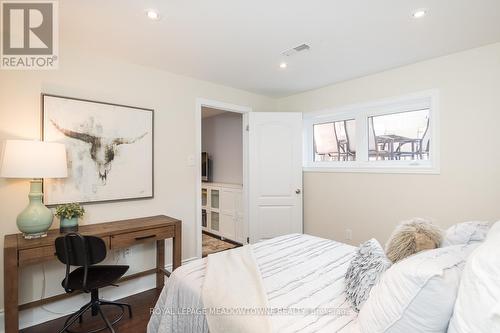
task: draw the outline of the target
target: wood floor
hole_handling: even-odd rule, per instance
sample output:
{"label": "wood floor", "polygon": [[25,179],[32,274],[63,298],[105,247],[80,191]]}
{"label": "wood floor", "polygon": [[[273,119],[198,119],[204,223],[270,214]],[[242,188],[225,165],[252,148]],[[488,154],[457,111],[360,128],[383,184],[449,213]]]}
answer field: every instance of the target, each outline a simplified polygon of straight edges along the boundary
{"label": "wood floor", "polygon": [[[153,308],[159,295],[159,291],[153,289],[148,291],[127,297],[119,301],[132,305],[133,317],[129,319],[127,314],[118,324],[114,324],[115,332],[120,333],[141,333],[146,332],[146,328],[150,317],[150,308]],[[62,328],[67,317],[58,319],[25,329],[20,331],[22,333],[56,333]],[[88,313],[84,318],[84,323],[80,325],[75,324],[72,330],[76,332],[83,332],[100,327],[104,324],[99,316],[93,318]],[[103,311],[110,320],[120,312],[114,309],[103,307]],[[104,333],[109,332],[109,330],[103,330]]]}

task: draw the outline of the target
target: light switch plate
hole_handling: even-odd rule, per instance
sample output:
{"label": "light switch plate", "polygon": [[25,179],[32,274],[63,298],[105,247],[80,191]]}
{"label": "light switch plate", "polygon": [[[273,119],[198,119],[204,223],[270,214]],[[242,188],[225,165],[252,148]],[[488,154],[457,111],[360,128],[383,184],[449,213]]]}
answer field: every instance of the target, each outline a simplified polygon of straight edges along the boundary
{"label": "light switch plate", "polygon": [[191,167],[195,166],[195,156],[193,154],[189,154],[191,155],[188,155],[187,160],[187,165]]}

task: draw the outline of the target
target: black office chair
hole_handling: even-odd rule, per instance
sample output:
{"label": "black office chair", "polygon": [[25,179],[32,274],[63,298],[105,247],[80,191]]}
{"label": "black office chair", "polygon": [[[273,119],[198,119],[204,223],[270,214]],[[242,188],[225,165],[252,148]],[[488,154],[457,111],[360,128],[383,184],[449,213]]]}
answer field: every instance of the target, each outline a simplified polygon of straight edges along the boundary
{"label": "black office chair", "polygon": [[[61,262],[66,265],[66,275],[62,285],[67,293],[71,293],[75,291],[81,291],[91,294],[91,300],[78,311],[71,315],[66,321],[63,329],[59,331],[60,333],[67,332],[72,332],[68,329],[79,319],[79,323],[83,323],[83,316],[87,310],[91,310],[92,316],[100,315],[107,326],[86,332],[90,333],[98,332],[107,329],[113,333],[115,332],[112,326],[122,319],[125,311],[125,307],[128,308],[129,316],[132,317],[132,310],[129,304],[107,301],[99,299],[98,289],[108,286],[117,286],[115,283],[125,274],[129,267],[125,265],[94,265],[103,261],[106,256],[106,245],[102,239],[94,236],[83,236],[77,233],[69,233],[62,237],[58,237],[55,241],[56,255]],[[101,305],[119,306],[122,310],[119,316],[111,322],[107,318],[101,309]],[[71,266],[80,266],[71,272],[70,273]]]}

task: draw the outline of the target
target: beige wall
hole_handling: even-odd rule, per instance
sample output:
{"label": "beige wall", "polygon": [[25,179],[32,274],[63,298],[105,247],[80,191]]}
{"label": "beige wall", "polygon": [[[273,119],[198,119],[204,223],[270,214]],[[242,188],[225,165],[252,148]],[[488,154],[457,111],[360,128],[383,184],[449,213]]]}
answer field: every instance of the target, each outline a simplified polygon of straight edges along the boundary
{"label": "beige wall", "polygon": [[[255,111],[270,111],[274,101],[270,99],[238,90],[138,66],[73,53],[66,49],[61,54],[60,70],[54,71],[0,71],[0,142],[11,138],[34,139],[40,136],[40,92],[143,107],[155,109],[155,199],[92,205],[86,206],[87,212],[84,224],[127,218],[160,214],[166,214],[183,220],[183,258],[195,257],[195,176],[198,170],[188,164],[188,156],[195,153],[195,109],[197,97],[253,107]],[[29,187],[28,181],[0,179],[0,242],[2,250],[4,235],[17,232],[16,216],[26,206]],[[41,264],[25,269],[21,279],[21,300],[25,302],[40,298],[42,285]],[[132,249],[130,257],[119,260],[130,263],[132,272],[154,266],[154,247],[140,246]],[[47,295],[62,293],[60,282],[64,273],[56,263],[46,263]],[[37,321],[42,317],[49,318],[49,313],[43,311],[24,315],[21,319],[23,323],[29,324]],[[67,311],[75,306],[54,304],[47,307],[55,311]],[[0,286],[3,281],[3,250],[0,251]],[[3,304],[3,287],[0,291],[0,304]],[[58,227],[57,222],[52,227]]]}
{"label": "beige wall", "polygon": [[438,224],[444,227],[460,221],[475,219],[495,220],[500,218],[500,139],[498,135],[500,127],[500,43],[476,49],[416,64],[304,93],[279,100],[278,107],[280,111],[314,111],[398,96],[430,89],[438,89],[440,93],[441,174],[434,175],[335,173],[304,172],[304,196],[305,232],[343,241],[347,227],[353,230],[353,245],[373,237],[384,243],[397,222],[415,216],[431,218]]}

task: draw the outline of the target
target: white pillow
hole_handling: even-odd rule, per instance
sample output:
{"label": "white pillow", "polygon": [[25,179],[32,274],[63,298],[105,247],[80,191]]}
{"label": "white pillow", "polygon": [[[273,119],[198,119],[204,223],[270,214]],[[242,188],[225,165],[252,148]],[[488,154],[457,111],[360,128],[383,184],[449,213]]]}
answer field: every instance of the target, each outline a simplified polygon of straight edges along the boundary
{"label": "white pillow", "polygon": [[423,333],[430,333],[445,332],[452,314],[461,275],[467,256],[477,245],[462,245],[423,251],[409,257],[395,264],[384,273],[378,284],[373,287],[369,297],[362,307],[358,317],[361,333],[399,333],[403,332],[410,333],[416,332]]}
{"label": "white pillow", "polygon": [[470,256],[465,267],[454,310],[453,316],[450,322],[449,333],[481,333],[500,332],[500,285],[499,281],[500,273],[500,221],[492,226],[487,238]]}
{"label": "white pillow", "polygon": [[476,242],[483,242],[486,237],[491,226],[490,222],[482,221],[470,221],[456,224],[452,226],[446,230],[442,245],[443,247],[446,246],[466,244],[470,244]]}

